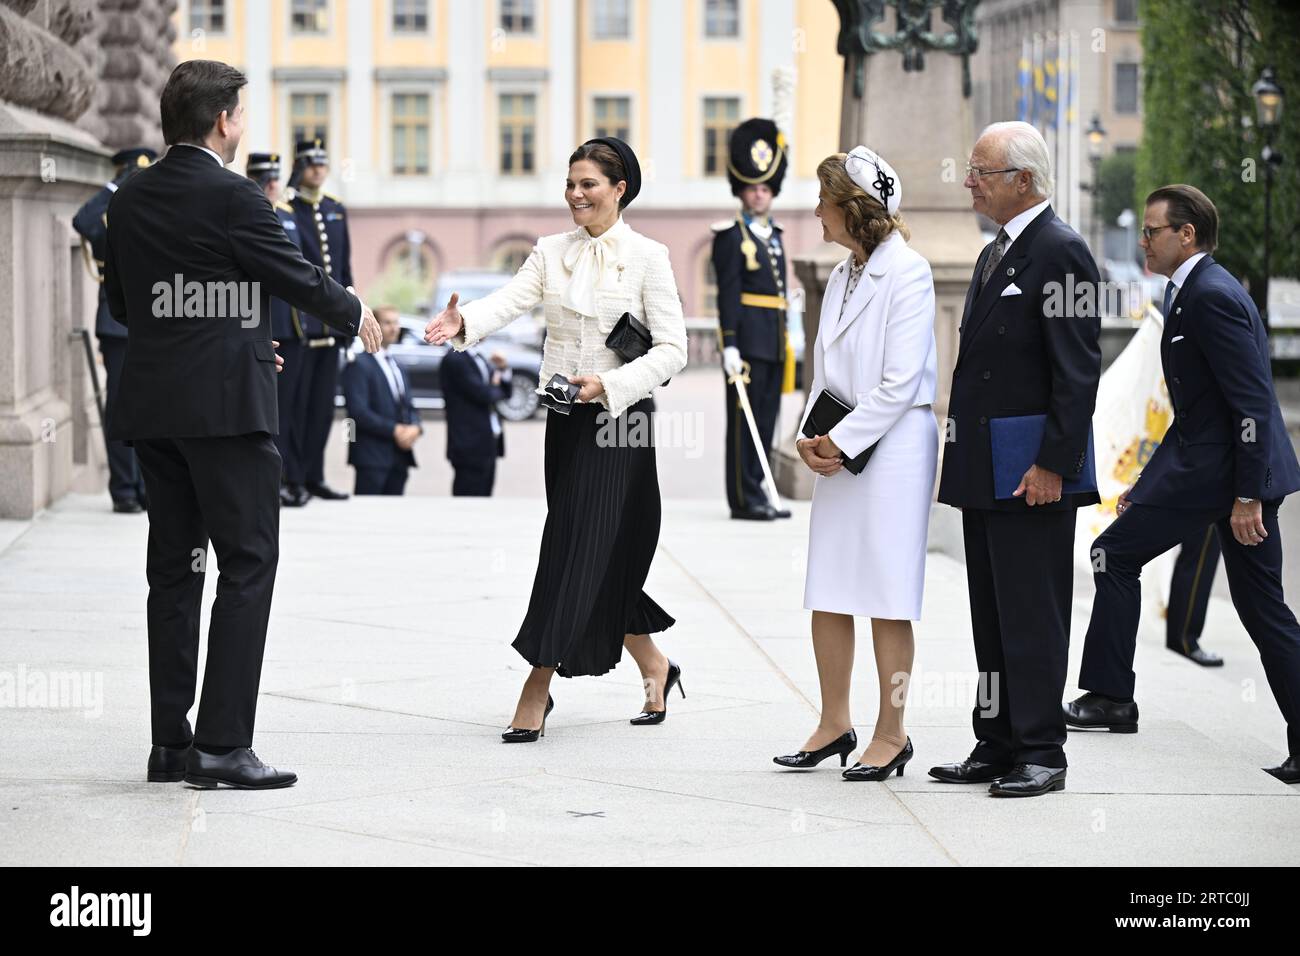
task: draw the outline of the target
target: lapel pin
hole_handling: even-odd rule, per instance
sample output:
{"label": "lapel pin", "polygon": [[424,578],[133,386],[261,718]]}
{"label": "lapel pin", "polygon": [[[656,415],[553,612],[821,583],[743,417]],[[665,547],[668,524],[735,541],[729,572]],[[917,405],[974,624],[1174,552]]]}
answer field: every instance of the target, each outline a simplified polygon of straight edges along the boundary
{"label": "lapel pin", "polygon": [[1006,273],[1008,277],[1013,277],[1015,273],[1015,267],[1009,267]]}

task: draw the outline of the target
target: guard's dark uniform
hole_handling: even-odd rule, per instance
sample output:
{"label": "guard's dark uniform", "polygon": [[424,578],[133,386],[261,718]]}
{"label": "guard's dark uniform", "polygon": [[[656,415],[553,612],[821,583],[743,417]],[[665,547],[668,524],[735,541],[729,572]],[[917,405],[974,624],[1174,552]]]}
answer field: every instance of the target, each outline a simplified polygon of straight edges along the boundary
{"label": "guard's dark uniform", "polygon": [[[747,392],[765,454],[770,452],[780,404],[787,352],[786,314],[787,266],[780,226],[768,219],[767,228],[743,208],[732,221],[715,224],[712,257],[716,278],[721,347],[736,347],[749,367]],[[726,384],[725,478],[727,499],[734,518],[769,519],[778,516],[763,488],[763,470],[734,384]],[[785,140],[771,120],[751,119],[740,125],[731,135],[728,174],[734,196],[739,196],[747,184],[766,183],[777,196],[786,168]]]}
{"label": "guard's dark uniform", "polygon": [[[309,495],[290,492],[289,475],[301,475],[301,432],[296,427],[294,410],[299,402],[298,392],[303,379],[303,337],[295,309],[283,300],[272,297],[270,301],[272,339],[279,342],[278,350],[286,362],[276,379],[279,414],[279,432],[274,438],[282,460],[282,478],[281,503],[290,506],[299,506],[307,502]],[[270,182],[281,179],[281,162],[279,153],[250,153],[246,170],[248,177],[256,181],[265,190]],[[289,239],[301,249],[298,227],[292,206],[281,199],[273,203],[275,213]]]}
{"label": "guard's dark uniform", "polygon": [[[100,284],[95,326],[95,331],[106,374],[104,409],[106,419],[115,402],[126,354],[127,328],[113,318],[108,307],[103,281],[107,225],[106,216],[110,200],[118,187],[137,171],[150,165],[157,155],[152,149],[136,148],[120,151],[111,158],[117,170],[114,180],[105,185],[80,208],[73,218],[72,225],[81,236],[93,263],[93,275]],[[144,485],[133,448],[121,441],[108,440],[107,447],[109,474],[109,490],[116,511],[137,512],[147,503]],[[105,420],[102,424],[106,435],[109,423]]]}
{"label": "guard's dark uniform", "polygon": [[[341,354],[351,340],[307,313],[298,313],[303,339],[302,380],[298,385],[298,397],[294,425],[301,435],[299,473],[285,475],[290,484],[304,484],[313,495],[328,497],[347,497],[325,486],[323,465],[325,448],[334,418]],[[345,207],[338,199],[328,194],[310,195],[300,187],[290,199],[304,256],[345,287],[353,284],[350,262],[350,242]],[[297,144],[295,163],[324,164],[329,161],[322,142],[317,140]]]}

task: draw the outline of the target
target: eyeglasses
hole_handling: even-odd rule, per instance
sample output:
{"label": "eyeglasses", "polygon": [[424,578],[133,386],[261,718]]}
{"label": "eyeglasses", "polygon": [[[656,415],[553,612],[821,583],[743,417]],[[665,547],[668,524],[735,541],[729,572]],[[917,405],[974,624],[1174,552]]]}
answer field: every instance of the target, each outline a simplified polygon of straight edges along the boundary
{"label": "eyeglasses", "polygon": [[1166,224],[1152,227],[1143,227],[1140,231],[1143,239],[1149,242],[1154,234],[1158,233],[1160,230],[1170,228],[1176,229],[1182,227],[1171,224]]}
{"label": "eyeglasses", "polygon": [[966,166],[966,176],[969,177],[973,175],[977,178],[983,178],[997,173],[1016,172],[1020,171],[1020,168],[1010,168],[986,170],[973,166],[968,163]]}

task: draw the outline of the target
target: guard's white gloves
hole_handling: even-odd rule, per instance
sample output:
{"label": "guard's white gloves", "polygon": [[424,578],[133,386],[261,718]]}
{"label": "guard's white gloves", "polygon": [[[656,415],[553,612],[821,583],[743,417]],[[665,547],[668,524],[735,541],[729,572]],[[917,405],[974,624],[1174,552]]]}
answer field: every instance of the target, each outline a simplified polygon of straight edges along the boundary
{"label": "guard's white gloves", "polygon": [[723,355],[723,366],[724,370],[728,376],[733,376],[737,375],[742,371],[743,365],[741,356],[738,348],[729,346],[724,348]]}

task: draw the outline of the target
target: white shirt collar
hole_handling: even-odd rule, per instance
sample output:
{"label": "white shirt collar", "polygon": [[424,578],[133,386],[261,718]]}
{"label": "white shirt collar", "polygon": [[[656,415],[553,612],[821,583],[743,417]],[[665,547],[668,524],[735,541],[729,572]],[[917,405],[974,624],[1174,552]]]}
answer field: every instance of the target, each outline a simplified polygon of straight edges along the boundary
{"label": "white shirt collar", "polygon": [[1176,270],[1169,280],[1174,285],[1176,289],[1180,290],[1197,262],[1208,254],[1204,252],[1198,252],[1191,256],[1181,265]]}
{"label": "white shirt collar", "polygon": [[181,143],[174,146],[184,146],[199,149],[211,156],[214,160],[224,168],[226,164],[216,152],[208,147],[197,144]]}
{"label": "white shirt collar", "polygon": [[1014,242],[1027,226],[1045,209],[1050,205],[1050,199],[1046,199],[1014,217],[1001,227],[1009,237],[1009,244]]}

